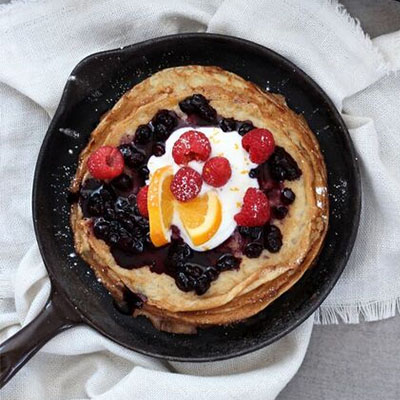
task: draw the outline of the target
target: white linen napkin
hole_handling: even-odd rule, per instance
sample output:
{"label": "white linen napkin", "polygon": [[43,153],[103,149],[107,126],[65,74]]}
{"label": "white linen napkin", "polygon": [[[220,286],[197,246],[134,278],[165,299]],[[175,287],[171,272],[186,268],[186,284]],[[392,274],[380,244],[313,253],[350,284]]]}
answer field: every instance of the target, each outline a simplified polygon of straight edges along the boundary
{"label": "white linen napkin", "polygon": [[[0,340],[4,340],[35,317],[43,306],[49,293],[49,281],[35,244],[31,220],[30,200],[33,171],[39,147],[70,71],[85,56],[94,52],[127,45],[149,38],[177,32],[207,31],[240,36],[270,47],[293,61],[318,82],[344,114],[360,159],[363,178],[363,209],[360,230],[355,249],[345,272],[332,293],[316,314],[316,322],[357,322],[361,317],[371,320],[393,316],[400,297],[400,204],[399,137],[394,130],[400,125],[399,75],[391,74],[381,80],[384,75],[400,66],[395,50],[399,42],[399,33],[379,38],[372,42],[364,35],[360,27],[335,1],[261,0],[246,2],[235,0],[179,0],[117,1],[40,0],[35,2],[18,2],[0,7],[0,328]],[[73,398],[122,399],[129,395],[134,398],[231,399],[246,396],[250,399],[273,399],[292,377],[302,362],[311,332],[312,323],[311,318],[294,332],[271,346],[249,355],[218,363],[194,364],[160,362],[123,349],[86,327],[79,327],[62,333],[43,348],[2,391],[6,399],[69,399]]]}

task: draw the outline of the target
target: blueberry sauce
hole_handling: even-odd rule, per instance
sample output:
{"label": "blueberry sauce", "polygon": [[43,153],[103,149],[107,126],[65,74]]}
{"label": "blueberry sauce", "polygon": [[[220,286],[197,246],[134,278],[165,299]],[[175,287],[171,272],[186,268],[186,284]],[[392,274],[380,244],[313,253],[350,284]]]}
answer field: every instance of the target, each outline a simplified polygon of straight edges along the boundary
{"label": "blueberry sauce", "polygon": [[[211,282],[217,279],[220,273],[225,271],[239,269],[242,255],[252,258],[258,258],[265,248],[272,253],[278,252],[282,245],[282,235],[278,227],[271,223],[275,219],[284,219],[289,210],[288,206],[295,201],[295,195],[291,189],[284,187],[284,180],[298,179],[301,175],[301,171],[293,158],[282,148],[278,146],[269,160],[249,172],[250,177],[258,180],[259,186],[269,198],[272,212],[272,221],[261,227],[238,227],[226,241],[212,250],[201,252],[193,250],[181,239],[178,228],[172,226],[172,238],[170,243],[162,247],[154,247],[149,236],[149,220],[139,214],[135,196],[148,178],[147,162],[152,155],[161,156],[165,151],[165,142],[174,130],[181,127],[218,126],[225,132],[237,130],[242,136],[255,127],[251,121],[240,121],[220,116],[210,105],[208,100],[200,94],[195,94],[179,102],[180,109],[186,114],[186,118],[181,118],[171,110],[159,110],[149,123],[138,127],[133,140],[124,139],[119,147],[125,161],[125,170],[121,175],[108,182],[91,179],[86,180],[80,189],[79,198],[71,198],[72,202],[79,201],[84,217],[93,219],[93,231],[96,237],[105,241],[110,247],[111,253],[120,267],[128,269],[149,266],[152,272],[160,274],[164,273],[173,277],[179,289],[186,292],[193,291],[200,296],[209,289]],[[130,312],[132,307],[139,307],[145,299],[135,294],[126,294],[127,298],[118,305],[122,312]]]}

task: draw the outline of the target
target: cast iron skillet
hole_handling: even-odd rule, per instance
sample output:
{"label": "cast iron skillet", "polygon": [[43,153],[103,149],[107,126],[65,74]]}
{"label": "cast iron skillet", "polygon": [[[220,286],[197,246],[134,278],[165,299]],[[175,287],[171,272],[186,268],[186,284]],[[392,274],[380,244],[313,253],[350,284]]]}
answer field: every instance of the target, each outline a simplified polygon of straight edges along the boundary
{"label": "cast iron skillet", "polygon": [[[37,318],[0,346],[2,359],[0,381],[3,386],[35,352],[57,333],[81,323],[87,324],[116,343],[143,354],[163,359],[183,361],[207,361],[220,360],[245,354],[270,344],[290,332],[312,314],[330,292],[345,267],[356,236],[360,210],[360,176],[352,143],[341,117],[328,97],[314,81],[295,65],[269,49],[241,39],[220,35],[195,33],[162,37],[123,48],[91,55],[79,63],[67,81],[61,101],[45,137],[36,166],[33,189],[33,217],[38,244],[51,280],[52,290],[48,302]],[[79,154],[102,115],[131,87],[161,69],[188,64],[217,65],[274,92],[282,93],[292,109],[304,115],[320,144],[328,168],[330,203],[330,223],[327,237],[318,261],[295,286],[260,313],[244,322],[233,326],[209,328],[196,335],[176,335],[158,331],[144,317],[136,319],[119,313],[114,306],[112,299],[85,263],[74,255],[73,242],[68,222],[69,214],[67,190],[76,167]]]}

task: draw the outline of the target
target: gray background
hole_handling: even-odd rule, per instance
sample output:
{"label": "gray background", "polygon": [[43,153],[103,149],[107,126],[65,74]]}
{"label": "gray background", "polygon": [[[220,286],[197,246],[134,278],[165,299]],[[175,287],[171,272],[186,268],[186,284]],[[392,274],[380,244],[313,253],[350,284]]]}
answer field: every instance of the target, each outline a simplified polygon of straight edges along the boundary
{"label": "gray background", "polygon": [[[305,359],[296,376],[280,394],[277,400],[400,400],[400,315],[394,318],[382,321],[355,325],[342,325],[314,326],[309,347]],[[393,0],[340,0],[351,15],[359,19],[364,30],[373,37],[400,29],[400,2]],[[9,0],[0,0],[0,4],[9,2]]]}
{"label": "gray background", "polygon": [[[400,315],[387,320],[354,325],[343,325],[315,326],[311,338],[310,344],[304,361],[297,374],[279,396],[279,400],[400,400]],[[395,31],[400,29],[400,2],[392,0],[340,0],[352,16],[359,19],[364,30],[372,37]]]}

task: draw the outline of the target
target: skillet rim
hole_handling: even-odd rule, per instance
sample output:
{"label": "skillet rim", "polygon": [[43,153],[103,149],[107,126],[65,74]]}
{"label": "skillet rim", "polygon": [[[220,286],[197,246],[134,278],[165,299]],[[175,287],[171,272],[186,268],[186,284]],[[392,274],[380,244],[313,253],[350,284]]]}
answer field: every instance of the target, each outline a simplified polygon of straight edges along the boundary
{"label": "skillet rim", "polygon": [[[307,299],[302,305],[301,311],[292,317],[292,322],[287,324],[275,335],[269,339],[257,341],[258,343],[235,352],[230,352],[226,354],[200,357],[191,357],[171,356],[141,349],[127,344],[107,333],[95,318],[85,314],[68,296],[58,278],[53,274],[53,270],[50,264],[46,259],[46,254],[43,243],[45,239],[41,238],[41,224],[38,218],[39,211],[37,182],[41,171],[45,165],[44,162],[47,146],[58,120],[65,110],[72,90],[72,82],[67,79],[59,104],[54,114],[42,143],[37,160],[33,181],[32,198],[32,211],[35,235],[41,255],[52,284],[52,291],[60,295],[69,303],[84,322],[107,338],[124,347],[145,355],[164,360],[186,362],[204,362],[224,360],[250,353],[273,343],[289,333],[310,317],[326,298],[337,282],[348,262],[357,234],[360,219],[361,205],[361,177],[354,146],[346,126],[340,114],[328,96],[317,83],[296,65],[283,56],[268,48],[248,40],[228,35],[209,33],[184,33],[169,35],[150,39],[120,48],[98,52],[87,56],[78,63],[71,72],[70,76],[79,76],[79,71],[98,57],[109,56],[117,56],[122,53],[140,51],[141,48],[150,46],[156,43],[191,39],[223,40],[229,45],[239,45],[248,47],[268,57],[275,63],[279,63],[288,69],[292,69],[313,91],[317,95],[325,101],[324,108],[329,108],[333,118],[341,130],[343,135],[342,139],[346,145],[349,151],[348,157],[352,160],[352,166],[354,177],[351,203],[355,209],[345,253],[339,263],[336,259],[335,267],[330,270],[330,280],[318,293],[317,297]],[[326,247],[328,243],[326,239],[321,248]]]}

